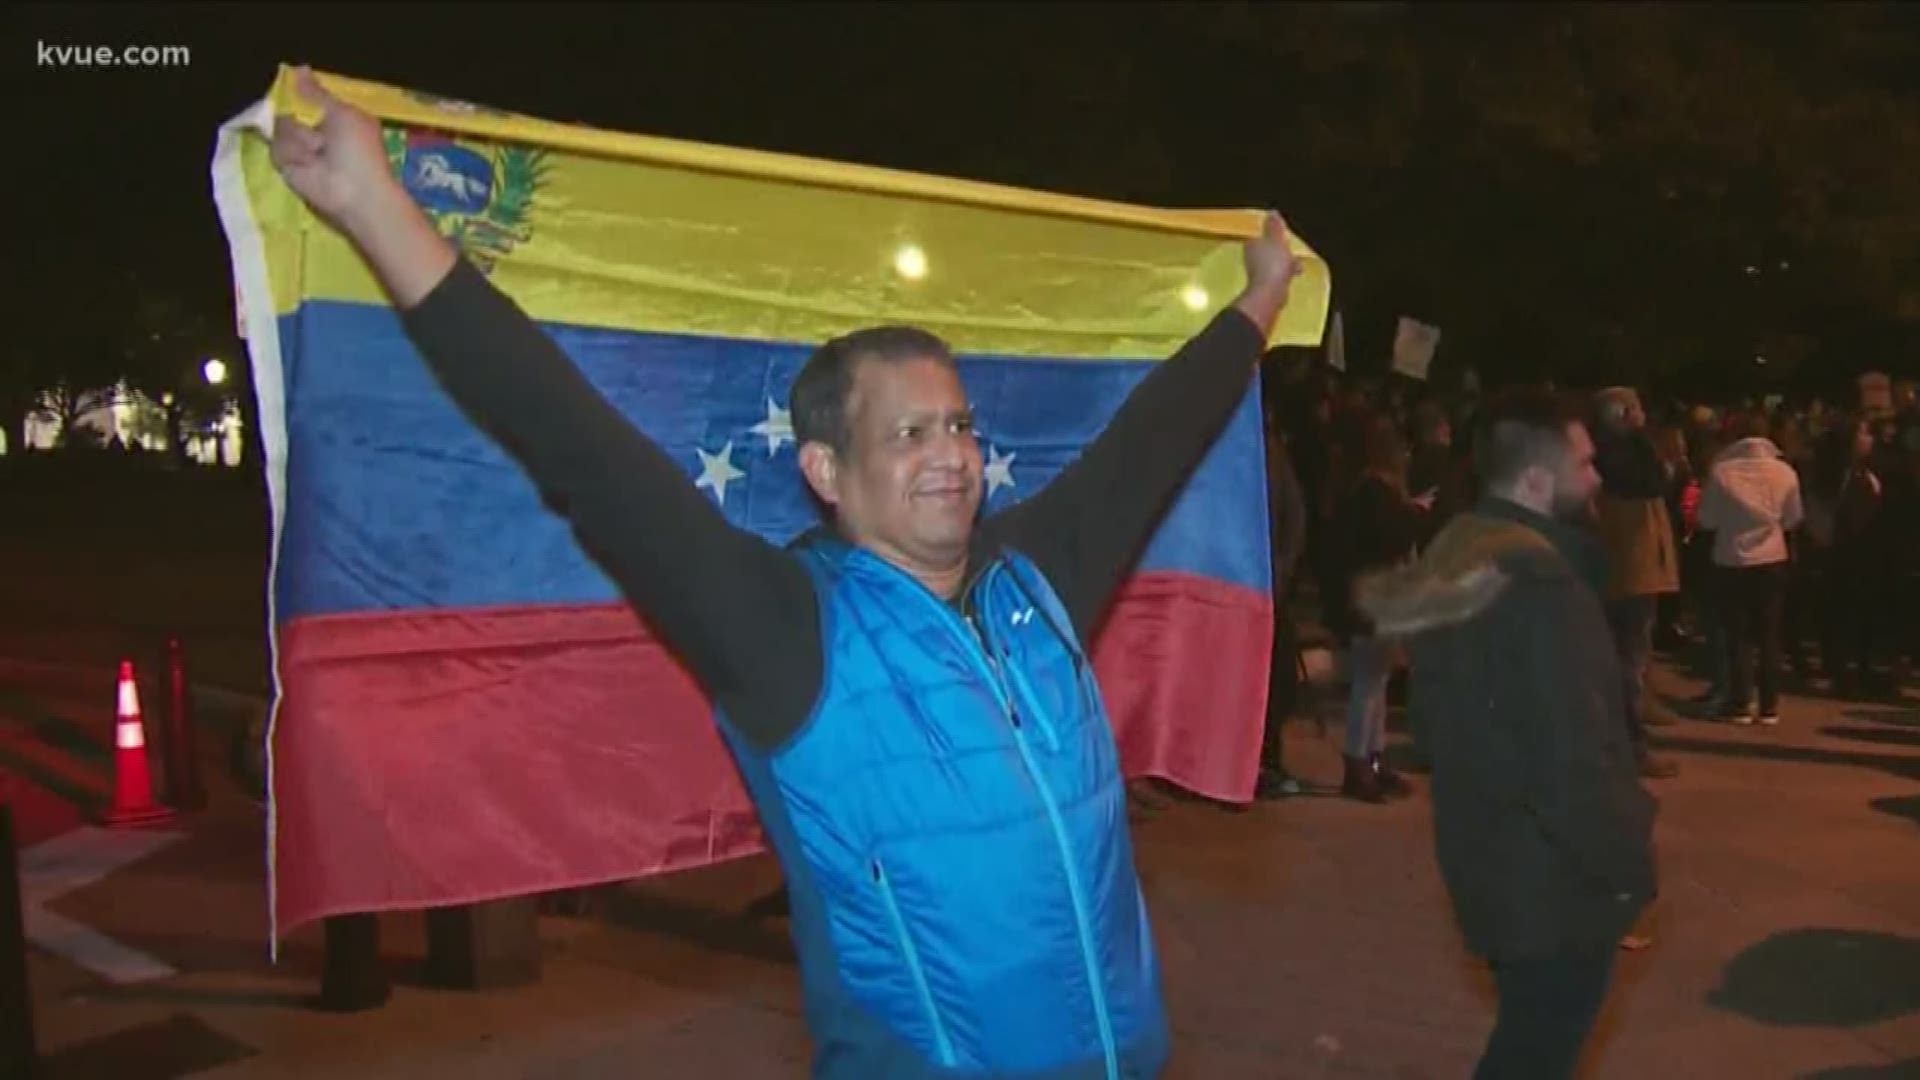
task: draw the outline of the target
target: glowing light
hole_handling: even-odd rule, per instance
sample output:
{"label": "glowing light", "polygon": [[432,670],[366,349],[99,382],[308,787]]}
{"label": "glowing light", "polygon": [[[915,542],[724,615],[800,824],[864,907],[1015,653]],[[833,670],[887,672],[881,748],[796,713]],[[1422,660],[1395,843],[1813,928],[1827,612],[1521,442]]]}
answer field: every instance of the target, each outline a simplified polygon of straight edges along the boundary
{"label": "glowing light", "polygon": [[227,375],[227,367],[223,360],[215,358],[206,361],[202,368],[203,376],[209,384],[217,386],[225,382]]}
{"label": "glowing light", "polygon": [[928,271],[928,264],[925,252],[916,245],[905,245],[898,250],[894,259],[894,269],[904,278],[917,281],[924,278]]}
{"label": "glowing light", "polygon": [[1758,365],[1765,366],[1768,362],[1767,358],[1763,355],[1756,355],[1754,362]]}
{"label": "glowing light", "polygon": [[1210,297],[1207,291],[1197,284],[1190,284],[1183,289],[1181,296],[1182,301],[1189,310],[1196,312],[1204,311],[1210,303]]}

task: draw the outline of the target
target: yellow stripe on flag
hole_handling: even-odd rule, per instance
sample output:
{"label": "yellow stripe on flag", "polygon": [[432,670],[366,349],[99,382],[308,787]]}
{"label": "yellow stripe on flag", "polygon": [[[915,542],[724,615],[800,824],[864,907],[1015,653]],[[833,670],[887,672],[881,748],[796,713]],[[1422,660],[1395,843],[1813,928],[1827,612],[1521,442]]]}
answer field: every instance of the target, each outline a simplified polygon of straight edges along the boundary
{"label": "yellow stripe on flag", "polygon": [[[941,333],[960,351],[1012,355],[1130,357],[1167,355],[1236,295],[1245,281],[1240,245],[1262,228],[1260,211],[1157,209],[849,164],[619,133],[492,112],[387,86],[316,72],[323,87],[386,123],[395,161],[421,205],[444,210],[442,232],[464,231],[466,248],[537,319],[580,326],[813,343],[879,321],[913,323]],[[243,149],[247,191],[265,240],[277,311],[287,314],[307,298],[385,304],[375,281],[344,239],[311,215],[274,174],[263,138],[251,137]],[[1317,345],[1326,326],[1329,267],[1296,237],[1304,265],[1272,343]],[[292,68],[282,68],[268,100],[311,123],[314,109],[296,98]],[[404,146],[403,131],[446,135]]]}

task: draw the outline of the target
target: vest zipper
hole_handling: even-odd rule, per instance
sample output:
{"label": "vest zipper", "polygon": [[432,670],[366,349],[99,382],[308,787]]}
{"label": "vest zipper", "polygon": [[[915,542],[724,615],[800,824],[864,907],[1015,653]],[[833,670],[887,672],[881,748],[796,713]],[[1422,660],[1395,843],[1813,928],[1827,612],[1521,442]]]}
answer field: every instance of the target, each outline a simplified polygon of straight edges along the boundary
{"label": "vest zipper", "polygon": [[[1023,722],[1020,712],[1012,697],[1003,674],[1001,662],[992,652],[986,636],[970,613],[963,618],[977,646],[977,658],[983,661],[982,670],[999,706],[1009,723],[1016,731],[1022,728]],[[965,650],[971,659],[976,656],[975,650]]]}
{"label": "vest zipper", "polygon": [[[996,564],[983,571],[963,595],[963,615],[915,581],[921,594],[937,611],[937,616],[961,641],[963,654],[971,660],[987,682],[1012,727],[1024,767],[1045,809],[1062,862],[1102,1046],[1107,1080],[1120,1080],[1116,1043],[1105,992],[1095,954],[1085,895],[1072,858],[1072,849],[1057,802],[1036,763],[1009,690],[993,664],[987,637],[971,617],[971,598],[990,576],[1004,569]],[[900,936],[911,957],[911,947],[877,860],[873,866]],[[937,1038],[946,1046],[923,975],[915,975],[928,1013],[934,1019]],[[909,963],[918,972],[917,958]]]}
{"label": "vest zipper", "polygon": [[914,985],[916,993],[933,1033],[938,1061],[942,1067],[951,1068],[956,1064],[952,1048],[938,1012],[924,971],[882,862],[876,857],[871,864],[872,873]]}
{"label": "vest zipper", "polygon": [[[1004,684],[993,662],[986,636],[974,627],[981,648],[963,650],[978,662],[1012,724],[1015,741],[1025,768],[1046,812],[1061,859],[1102,1045],[1108,1080],[1119,1080],[1117,1049],[1103,983],[1096,958],[1085,893],[1072,857],[1072,849],[1058,804],[1038,765],[1012,702],[1010,688]],[[983,575],[983,580],[999,570],[997,566]],[[1016,672],[1014,678],[1024,681]]]}
{"label": "vest zipper", "polygon": [[1032,751],[1023,731],[1016,728],[1013,736],[1049,818],[1060,853],[1081,946],[1104,1054],[1108,1080],[1119,1080],[1116,1046],[1103,985],[1096,959],[1084,892],[1073,860],[1063,820],[1056,801],[1032,757]]}
{"label": "vest zipper", "polygon": [[[1047,719],[1044,711],[1036,705],[1029,713],[1035,728],[1039,730],[1050,751],[1057,753],[1060,747],[1058,735],[1053,726]],[[1013,664],[1006,663],[1004,653],[1002,658],[1002,670],[1026,697],[1030,703],[1037,703],[1037,695],[1023,674]]]}

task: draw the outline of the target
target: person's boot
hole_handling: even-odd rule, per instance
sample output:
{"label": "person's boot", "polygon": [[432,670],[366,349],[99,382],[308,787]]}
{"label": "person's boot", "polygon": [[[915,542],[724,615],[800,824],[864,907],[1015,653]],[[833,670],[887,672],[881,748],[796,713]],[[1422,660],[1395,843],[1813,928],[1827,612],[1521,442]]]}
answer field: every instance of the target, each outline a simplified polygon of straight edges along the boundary
{"label": "person's boot", "polygon": [[1341,796],[1375,804],[1383,803],[1387,800],[1381,789],[1378,778],[1368,760],[1360,758],[1344,757],[1345,771],[1341,791]]}
{"label": "person's boot", "polygon": [[1256,798],[1264,802],[1289,798],[1303,794],[1304,789],[1299,781],[1280,767],[1268,765],[1262,767],[1259,773],[1256,790]]}
{"label": "person's boot", "polygon": [[1681,653],[1693,646],[1696,642],[1685,629],[1677,624],[1670,624],[1656,628],[1654,635],[1654,645],[1656,649],[1669,654]]}
{"label": "person's boot", "polygon": [[1412,789],[1410,784],[1387,764],[1383,755],[1375,753],[1371,758],[1369,763],[1377,784],[1383,795],[1393,798],[1405,797],[1411,793]]}

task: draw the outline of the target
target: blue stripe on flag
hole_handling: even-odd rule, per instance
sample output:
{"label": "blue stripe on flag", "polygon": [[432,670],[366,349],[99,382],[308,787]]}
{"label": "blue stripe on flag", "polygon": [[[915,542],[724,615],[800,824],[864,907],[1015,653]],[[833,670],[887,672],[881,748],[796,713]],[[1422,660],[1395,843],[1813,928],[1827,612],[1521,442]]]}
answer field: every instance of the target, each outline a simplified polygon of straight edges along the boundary
{"label": "blue stripe on flag", "polygon": [[[280,321],[288,403],[288,498],[277,579],[281,619],[312,615],[447,607],[611,602],[618,593],[507,455],[469,423],[433,379],[390,309],[335,302],[310,302]],[[793,441],[768,438],[771,405],[784,406],[788,388],[812,346],[547,325],[546,329],[608,399],[697,478],[701,452],[722,454],[745,476],[728,484],[722,509],[733,523],[782,544],[817,520],[797,470]],[[979,417],[983,456],[1010,455],[1014,488],[994,491],[985,509],[991,514],[1040,489],[1094,437],[1152,365],[1144,362],[962,357],[961,376]],[[1264,591],[1270,583],[1260,416],[1252,389],[1144,554],[1140,569],[1187,571]]]}

